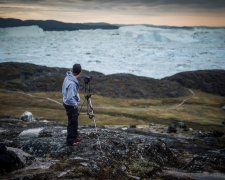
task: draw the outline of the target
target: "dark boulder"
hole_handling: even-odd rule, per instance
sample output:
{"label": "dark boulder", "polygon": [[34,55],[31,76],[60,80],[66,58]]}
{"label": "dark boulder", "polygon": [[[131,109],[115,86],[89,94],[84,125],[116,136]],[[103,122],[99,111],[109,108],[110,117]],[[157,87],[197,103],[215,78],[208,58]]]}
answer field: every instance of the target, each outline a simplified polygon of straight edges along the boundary
{"label": "dark boulder", "polygon": [[187,125],[183,122],[176,122],[176,126],[184,131],[188,131],[189,130]]}
{"label": "dark boulder", "polygon": [[172,124],[168,126],[167,132],[170,133],[176,133],[177,131],[177,126],[174,124]]}
{"label": "dark boulder", "polygon": [[5,145],[4,144],[0,144],[0,153],[4,153],[7,149]]}
{"label": "dark boulder", "polygon": [[222,137],[224,134],[224,132],[216,130],[215,130],[211,132],[212,136],[215,137]]}
{"label": "dark boulder", "polygon": [[30,165],[34,159],[32,156],[26,153],[20,149],[16,148],[7,147],[7,149],[2,143],[0,146],[0,173],[10,172],[11,171],[23,168],[24,167],[27,165]]}
{"label": "dark boulder", "polygon": [[130,125],[129,128],[136,128],[138,126],[134,125]]}

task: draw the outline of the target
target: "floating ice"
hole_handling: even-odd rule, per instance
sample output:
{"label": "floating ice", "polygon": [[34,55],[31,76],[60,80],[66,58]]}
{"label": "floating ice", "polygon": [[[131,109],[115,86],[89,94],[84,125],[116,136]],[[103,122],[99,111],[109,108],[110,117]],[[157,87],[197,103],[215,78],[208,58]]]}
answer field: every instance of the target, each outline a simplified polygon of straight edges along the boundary
{"label": "floating ice", "polygon": [[184,28],[154,27],[139,25],[137,26],[123,26],[118,29],[112,30],[103,30],[99,29],[95,30],[63,31],[44,31],[37,26],[0,29],[0,62],[16,61],[17,62],[27,62],[41,65],[71,68],[74,63],[80,63],[84,69],[101,72],[105,74],[122,73],[129,73],[142,76],[157,78],[161,78],[172,75],[179,72],[186,71],[204,69],[225,69],[225,28]]}

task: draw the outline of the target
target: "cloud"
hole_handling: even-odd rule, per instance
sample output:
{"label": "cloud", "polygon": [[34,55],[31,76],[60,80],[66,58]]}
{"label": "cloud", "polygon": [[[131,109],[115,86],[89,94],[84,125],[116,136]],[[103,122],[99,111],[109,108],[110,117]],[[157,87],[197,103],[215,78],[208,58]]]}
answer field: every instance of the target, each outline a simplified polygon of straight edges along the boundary
{"label": "cloud", "polygon": [[204,16],[218,16],[216,17],[225,16],[225,0],[53,0],[0,0],[0,10],[5,12],[7,14],[11,14],[27,12],[34,13],[41,13],[46,12],[59,13],[61,14],[63,12],[73,14],[77,16],[77,12],[84,16],[87,16],[87,14],[91,14],[97,18],[98,15],[105,16],[114,16],[114,17],[123,15],[128,17],[129,16],[144,17],[151,16],[175,16],[173,15],[182,16],[197,16],[195,15]]}
{"label": "cloud", "polygon": [[173,6],[178,6],[195,8],[206,9],[221,9],[225,8],[225,0],[138,0],[140,1],[134,0],[53,0],[55,1],[49,0],[0,0],[0,4],[8,4],[12,3],[21,4],[31,4],[36,5],[34,4],[53,5],[59,5],[66,6],[70,5],[74,6],[78,5],[79,6],[85,6],[88,8],[97,8],[95,9],[102,8],[111,8],[123,6],[128,7],[136,7],[140,6],[149,7],[168,6],[166,5]]}
{"label": "cloud", "polygon": [[199,23],[203,19],[208,19],[213,18],[212,22],[221,19],[221,24],[225,24],[225,0],[0,0],[0,17],[15,17],[23,19],[56,19],[71,22],[101,22],[105,21],[113,23],[121,22],[146,23],[165,24],[178,21],[182,24],[185,18],[188,25],[191,24],[194,19],[199,18]]}
{"label": "cloud", "polygon": [[152,16],[166,14],[184,14],[188,15],[195,14],[205,14],[211,13],[213,16],[213,13],[218,12],[224,14],[225,10],[225,0],[53,0],[0,0],[0,9],[2,9],[1,5],[5,7],[11,7],[13,12],[13,7],[19,7],[22,5],[28,9],[36,7],[36,10],[41,11],[60,11],[64,12],[83,11],[88,11],[97,12],[104,11],[104,12],[108,11],[112,13],[122,14],[126,14],[139,15],[139,14],[146,15],[150,15]]}

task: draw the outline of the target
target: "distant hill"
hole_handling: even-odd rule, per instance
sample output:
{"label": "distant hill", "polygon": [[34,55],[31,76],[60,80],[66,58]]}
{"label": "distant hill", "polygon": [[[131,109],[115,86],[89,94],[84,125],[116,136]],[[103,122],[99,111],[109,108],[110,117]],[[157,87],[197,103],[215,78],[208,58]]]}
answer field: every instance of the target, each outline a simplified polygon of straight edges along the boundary
{"label": "distant hill", "polygon": [[167,80],[177,82],[183,86],[189,88],[198,89],[206,92],[220,95],[225,96],[225,70],[200,70],[196,71],[182,72],[169,77],[163,78],[163,80]]}
{"label": "distant hill", "polygon": [[46,31],[61,31],[68,30],[66,31],[81,30],[100,29],[116,29],[120,28],[118,26],[105,23],[66,23],[58,21],[52,20],[44,20],[46,21],[40,20],[26,20],[24,21],[19,19],[7,18],[0,18],[0,28],[13,27],[24,26],[28,26],[37,25],[41,28]]}
{"label": "distant hill", "polygon": [[[173,82],[165,80],[159,80],[151,78],[143,77],[127,74],[123,74],[105,75],[97,72],[93,72],[83,71],[80,79],[81,91],[84,89],[83,77],[88,75],[93,77],[91,84],[93,91],[93,93],[106,96],[122,98],[152,98],[175,97],[182,96],[187,93],[187,89],[182,86],[176,82]],[[61,91],[62,83],[66,73],[69,70],[65,68],[53,68],[26,63],[11,63],[0,63],[0,88],[12,90],[35,91]]]}
{"label": "distant hill", "polygon": [[[146,77],[142,77],[129,74],[117,74],[107,75],[97,72],[91,72],[83,70],[82,75],[80,78],[81,91],[85,90],[83,80],[84,76],[92,76],[93,78],[91,82],[93,93],[105,96],[124,98],[153,98],[176,97],[182,96],[188,93],[186,88],[197,89],[206,92],[223,96],[225,96],[225,70],[204,70],[184,72],[179,73],[172,76],[161,79],[155,79]],[[36,65],[28,63],[20,63],[11,62],[7,63],[0,63],[0,88],[11,90],[34,91],[61,91],[62,83],[66,73],[69,69],[65,68],[49,67]]]}

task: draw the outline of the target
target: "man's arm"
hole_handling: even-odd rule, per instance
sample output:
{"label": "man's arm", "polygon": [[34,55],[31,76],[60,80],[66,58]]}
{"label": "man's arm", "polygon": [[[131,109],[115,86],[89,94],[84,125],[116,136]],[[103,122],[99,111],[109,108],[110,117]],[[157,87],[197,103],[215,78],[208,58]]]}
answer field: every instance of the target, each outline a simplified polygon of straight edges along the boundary
{"label": "man's arm", "polygon": [[67,98],[67,102],[75,107],[78,107],[78,102],[76,100],[77,90],[75,85],[71,84],[68,86]]}

